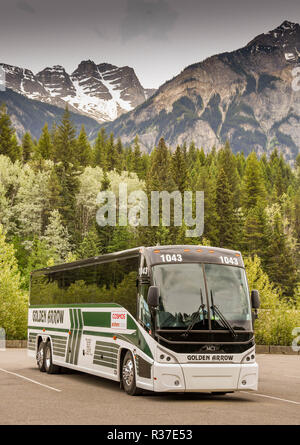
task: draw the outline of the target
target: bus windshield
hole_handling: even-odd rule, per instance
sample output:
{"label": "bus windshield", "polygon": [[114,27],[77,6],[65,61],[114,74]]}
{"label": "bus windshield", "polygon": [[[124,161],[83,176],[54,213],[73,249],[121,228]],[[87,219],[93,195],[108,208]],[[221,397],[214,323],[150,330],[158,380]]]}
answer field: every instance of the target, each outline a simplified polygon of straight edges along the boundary
{"label": "bus windshield", "polygon": [[153,267],[153,276],[155,285],[159,286],[160,292],[160,302],[157,315],[157,329],[186,329],[192,324],[194,330],[208,329],[208,312],[207,303],[209,304],[212,329],[226,329],[214,309],[214,304],[224,316],[236,329],[251,330],[251,311],[249,302],[247,282],[244,269],[232,266],[212,264],[190,263],[183,264],[169,264],[157,265]]}

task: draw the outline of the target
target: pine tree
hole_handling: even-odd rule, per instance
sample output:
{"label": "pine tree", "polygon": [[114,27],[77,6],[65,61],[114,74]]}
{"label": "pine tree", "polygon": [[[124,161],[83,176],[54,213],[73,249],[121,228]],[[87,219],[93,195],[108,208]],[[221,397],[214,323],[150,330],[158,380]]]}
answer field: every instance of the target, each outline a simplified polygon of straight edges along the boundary
{"label": "pine tree", "polygon": [[70,113],[67,107],[63,115],[61,123],[55,131],[53,135],[54,139],[54,162],[61,162],[65,165],[70,163],[74,163],[74,155],[76,144],[76,130],[72,122],[70,117]]}
{"label": "pine tree", "polygon": [[189,172],[186,161],[184,155],[180,146],[177,147],[171,159],[171,171],[176,190],[179,190],[182,194],[187,190],[189,185]]}
{"label": "pine tree", "polygon": [[219,240],[218,235],[219,231],[217,222],[218,220],[216,209],[216,180],[215,175],[211,173],[210,168],[208,172],[208,170],[206,166],[199,167],[197,181],[195,185],[195,190],[204,191],[204,236],[209,239],[212,245],[217,244]]}
{"label": "pine tree", "polygon": [[243,230],[243,238],[242,243],[243,250],[251,256],[256,255],[263,259],[265,258],[265,254],[268,243],[267,234],[267,226],[265,210],[263,205],[260,204],[256,206],[249,209],[246,215]]}
{"label": "pine tree", "polygon": [[74,242],[76,238],[75,208],[76,196],[79,189],[79,183],[77,165],[75,156],[76,150],[76,131],[74,126],[70,119],[70,114],[67,108],[61,121],[61,123],[55,131],[53,135],[54,141],[54,160],[56,161],[55,172],[59,183],[60,195],[60,212],[63,222],[67,227],[69,232],[72,236]]}
{"label": "pine tree", "polygon": [[26,132],[23,137],[22,140],[22,152],[23,162],[26,163],[31,159],[34,149],[34,147],[31,136],[29,132]]}
{"label": "pine tree", "polygon": [[139,142],[139,139],[137,135],[134,140],[134,146],[132,152],[131,167],[131,171],[136,172],[140,180],[141,179],[142,179],[144,175],[144,169]]}
{"label": "pine tree", "polygon": [[105,147],[106,153],[106,157],[107,165],[106,165],[109,172],[115,168],[116,160],[117,155],[114,141],[114,137],[113,133],[111,133],[109,138],[106,143]]}
{"label": "pine tree", "polygon": [[107,166],[106,153],[105,147],[107,138],[104,127],[103,129],[102,127],[96,138],[93,150],[93,162],[94,166],[100,166],[103,170],[107,170]]}
{"label": "pine tree", "polygon": [[231,191],[233,195],[233,204],[236,209],[240,206],[240,196],[239,175],[237,169],[237,164],[236,159],[232,152],[230,145],[228,141],[226,141],[225,146],[219,151],[217,156],[218,162],[218,168],[219,170],[223,169],[228,181]]}
{"label": "pine tree", "polygon": [[186,154],[186,159],[187,167],[189,171],[192,169],[195,164],[197,157],[197,149],[194,142],[192,142],[189,147],[189,149],[187,153]]}
{"label": "pine tree", "polygon": [[58,210],[53,210],[50,215],[49,220],[48,226],[46,228],[44,236],[41,239],[45,241],[47,248],[55,252],[55,259],[54,257],[56,263],[64,262],[66,258],[71,251],[70,238],[67,227],[63,223],[61,216]]}
{"label": "pine tree", "polygon": [[53,146],[50,133],[49,134],[48,125],[47,122],[43,128],[41,136],[38,142],[36,150],[35,157],[39,159],[45,159],[45,160],[54,158],[53,157]]}
{"label": "pine tree", "polygon": [[254,151],[248,157],[246,162],[246,166],[243,180],[242,195],[242,201],[243,207],[246,211],[251,208],[256,207],[259,203],[264,201],[266,194],[264,183],[264,180],[260,164]]}
{"label": "pine tree", "polygon": [[94,225],[89,231],[80,244],[76,252],[78,260],[79,259],[83,259],[98,256],[102,253],[103,253],[102,249],[101,242],[97,228]]}
{"label": "pine tree", "polygon": [[163,191],[164,190],[169,192],[175,190],[175,185],[174,181],[172,177],[171,168],[171,153],[168,147],[167,147],[163,138],[161,138],[158,145],[151,154],[150,166],[146,182],[147,190]]}
{"label": "pine tree", "polygon": [[116,155],[115,164],[115,168],[118,174],[121,175],[122,172],[125,168],[125,162],[124,157],[123,146],[120,138],[119,137],[115,146]]}
{"label": "pine tree", "polygon": [[8,156],[14,163],[17,159],[21,159],[21,149],[19,148],[15,134],[9,115],[7,114],[7,110],[5,104],[0,105],[0,154]]}
{"label": "pine tree", "polygon": [[83,124],[79,135],[76,142],[75,149],[75,157],[76,163],[80,166],[85,167],[91,164],[92,160],[92,154],[90,144],[87,137],[84,125]]}
{"label": "pine tree", "polygon": [[234,211],[233,198],[233,194],[228,179],[222,167],[218,174],[216,184],[216,209],[217,219],[218,243],[219,247],[232,248],[235,242],[236,217]]}
{"label": "pine tree", "polygon": [[268,236],[268,246],[266,250],[265,269],[272,282],[273,282],[282,289],[283,295],[292,298],[294,294],[294,290],[297,283],[297,272],[295,263],[295,259],[291,250],[288,246],[287,243],[283,228],[283,224],[281,216],[277,213],[274,220],[274,227],[269,227]]}

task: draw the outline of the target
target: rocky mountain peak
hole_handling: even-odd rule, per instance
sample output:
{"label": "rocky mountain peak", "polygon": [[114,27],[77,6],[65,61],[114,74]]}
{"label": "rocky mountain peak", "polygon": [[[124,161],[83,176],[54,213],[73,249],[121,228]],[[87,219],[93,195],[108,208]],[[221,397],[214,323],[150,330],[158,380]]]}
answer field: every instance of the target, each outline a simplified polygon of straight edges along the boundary
{"label": "rocky mountain peak", "polygon": [[300,28],[298,24],[286,21],[272,31],[257,36],[246,46],[237,50],[212,56],[205,60],[189,66],[178,75],[161,86],[158,91],[143,104],[120,119],[106,125],[107,131],[112,132],[126,143],[131,143],[137,133],[144,149],[148,151],[163,137],[172,148],[179,144],[192,142],[208,151],[214,146],[221,147],[228,139],[234,151],[243,151],[246,155],[253,149],[260,155],[276,146],[283,152],[287,159],[294,160],[300,150],[300,95],[295,93],[292,88],[292,69],[300,63]]}
{"label": "rocky mountain peak", "polygon": [[285,54],[285,59],[288,61],[297,61],[298,63],[300,52],[300,28],[299,24],[291,22],[286,20],[279,26],[272,30],[267,33],[262,34],[258,36],[248,43],[247,48],[265,49],[271,51],[280,51]]}
{"label": "rocky mountain peak", "polygon": [[68,104],[71,111],[86,115],[100,122],[113,120],[125,112],[129,111],[146,100],[155,90],[147,90],[142,87],[133,69],[129,67],[120,67],[107,63],[96,64],[93,60],[83,60],[72,74],[68,74],[62,65],[55,65],[44,69],[36,74],[29,70],[0,63],[6,73],[6,87],[23,96],[63,108]]}

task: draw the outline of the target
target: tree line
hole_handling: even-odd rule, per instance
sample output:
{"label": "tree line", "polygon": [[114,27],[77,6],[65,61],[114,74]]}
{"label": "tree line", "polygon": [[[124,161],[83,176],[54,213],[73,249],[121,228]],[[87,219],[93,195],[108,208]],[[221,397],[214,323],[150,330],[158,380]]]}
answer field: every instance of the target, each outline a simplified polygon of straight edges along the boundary
{"label": "tree line", "polygon": [[[162,138],[150,153],[142,152],[137,135],[131,146],[125,146],[102,128],[94,142],[90,142],[83,126],[77,136],[67,108],[61,121],[49,129],[46,124],[38,140],[33,139],[27,131],[19,143],[10,117],[7,113],[6,106],[2,105],[0,111],[0,222],[5,233],[6,242],[13,247],[23,288],[28,289],[28,277],[31,270],[66,261],[84,258],[140,245],[173,244],[201,244],[241,250],[244,256],[251,258],[257,257],[262,271],[280,292],[281,297],[295,302],[299,296],[300,244],[300,155],[293,166],[287,163],[277,146],[271,153],[258,157],[254,150],[246,157],[241,153],[233,153],[228,142],[218,150],[214,147],[209,153],[193,144],[177,146],[173,151]],[[186,239],[184,225],[180,227],[166,227],[161,224],[157,227],[99,227],[96,223],[96,196],[100,190],[117,190],[119,182],[127,182],[130,191],[141,189],[149,193],[153,190],[162,191],[204,191],[205,208],[203,237]]]}

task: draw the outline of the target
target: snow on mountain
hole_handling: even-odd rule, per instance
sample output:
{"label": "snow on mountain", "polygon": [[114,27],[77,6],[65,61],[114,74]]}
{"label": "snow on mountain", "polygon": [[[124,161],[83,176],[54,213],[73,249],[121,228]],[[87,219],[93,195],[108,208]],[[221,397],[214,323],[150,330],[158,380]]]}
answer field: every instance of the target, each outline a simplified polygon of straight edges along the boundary
{"label": "snow on mountain", "polygon": [[71,111],[91,117],[99,122],[110,121],[131,110],[145,101],[156,90],[147,90],[142,87],[133,69],[129,67],[119,67],[105,63],[97,65],[92,60],[81,62],[75,71],[70,76],[61,65],[46,68],[35,75],[29,70],[0,63],[6,74],[6,87],[29,98],[64,108],[67,103]]}

